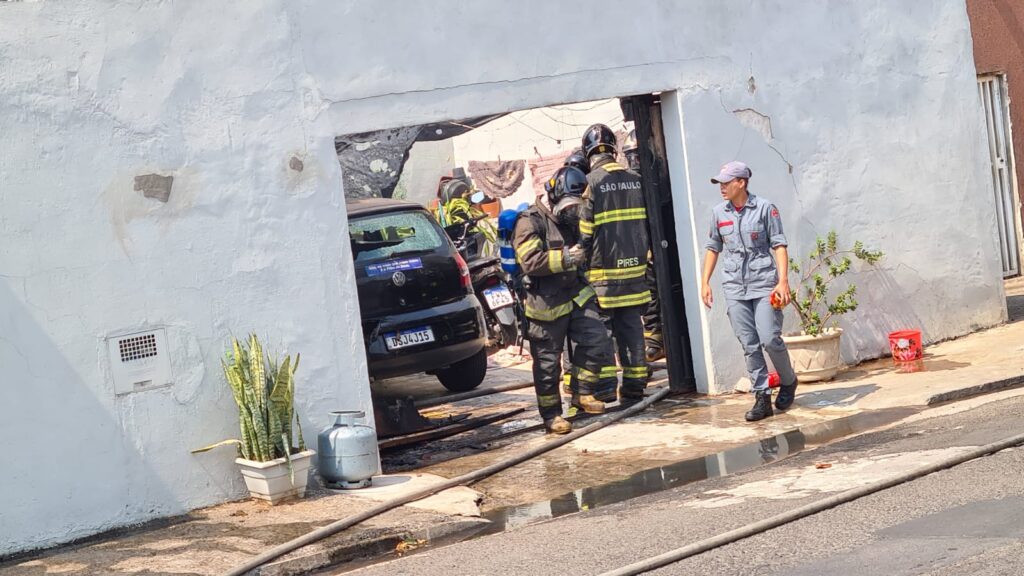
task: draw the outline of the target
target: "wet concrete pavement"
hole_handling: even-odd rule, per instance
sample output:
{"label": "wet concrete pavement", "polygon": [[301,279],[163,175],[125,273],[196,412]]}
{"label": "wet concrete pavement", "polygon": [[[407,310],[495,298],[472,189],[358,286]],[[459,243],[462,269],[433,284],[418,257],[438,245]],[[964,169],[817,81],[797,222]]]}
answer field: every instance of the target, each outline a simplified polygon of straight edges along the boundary
{"label": "wet concrete pavement", "polygon": [[[755,424],[747,423],[743,417],[752,400],[746,393],[713,397],[687,396],[668,398],[642,414],[609,427],[476,484],[474,488],[486,495],[481,507],[485,513],[510,506],[550,501],[581,489],[621,482],[641,472],[758,443],[763,439],[777,437],[865,413],[877,421],[894,420],[933,404],[1024,382],[1024,324],[1011,324],[927,348],[925,359],[910,372],[889,360],[878,360],[849,369],[831,382],[799,386],[795,408]],[[385,465],[452,477],[489,465],[521,450],[545,442],[545,435],[535,432],[498,440],[502,424],[478,430],[469,436],[430,445],[395,455],[385,455]],[[528,413],[505,427],[535,423],[532,390],[528,389],[473,400],[473,412],[513,405],[528,406]]]}
{"label": "wet concrete pavement", "polygon": [[[533,523],[544,518],[604,507],[642,494],[651,495],[708,478],[724,477],[805,452],[809,447],[898,421],[936,404],[1018,385],[1024,382],[1024,322],[1017,322],[926,348],[926,357],[912,372],[885,359],[852,367],[830,383],[800,386],[794,409],[753,425],[742,420],[752,398],[742,393],[717,397],[684,396],[667,398],[647,411],[473,485],[456,499],[439,498],[424,508],[402,507],[290,556],[267,573],[299,573],[328,563],[383,552],[412,541],[441,539],[447,534],[477,532],[488,525],[474,516],[480,513],[494,521],[487,530]],[[52,550],[38,557],[0,564],[0,574],[18,574],[161,573],[214,574],[270,546],[373,505],[370,494],[312,492],[312,499],[273,509],[251,501],[227,504],[195,512],[177,522],[98,538],[93,542]],[[468,413],[475,416],[520,406],[527,409],[518,417],[445,440],[383,456],[385,471],[408,476],[428,474],[449,478],[476,469],[546,441],[542,432],[513,433],[538,422],[531,387],[429,408],[435,414]],[[393,396],[435,401],[447,393],[434,378],[422,376],[384,384]],[[530,381],[529,364],[493,368],[485,386]],[[1022,307],[1024,283],[1006,284],[1011,306]],[[418,483],[398,481],[387,494],[400,494]],[[652,384],[664,385],[664,372]],[[1024,317],[1012,311],[1014,321]]]}
{"label": "wet concrete pavement", "polygon": [[[885,430],[861,435],[737,474],[688,485],[491,536],[474,538],[448,547],[426,547],[422,552],[350,572],[347,565],[323,574],[394,575],[529,574],[533,575],[598,574],[791,510],[851,488],[865,485],[1021,431],[1019,414],[1024,407],[1022,390],[1013,390],[927,410]],[[905,575],[1020,574],[1022,485],[1019,480],[1024,451],[1018,448],[931,475],[658,570],[653,574],[706,574],[727,575],[896,574]]]}

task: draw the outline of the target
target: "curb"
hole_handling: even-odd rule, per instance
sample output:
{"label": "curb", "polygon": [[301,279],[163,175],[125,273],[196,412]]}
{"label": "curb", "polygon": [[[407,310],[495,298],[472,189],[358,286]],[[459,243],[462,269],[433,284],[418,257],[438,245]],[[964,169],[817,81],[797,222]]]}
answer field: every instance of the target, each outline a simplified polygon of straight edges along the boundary
{"label": "curb", "polygon": [[1013,377],[941,393],[929,397],[926,402],[927,407],[951,401],[960,400],[993,392],[1018,387],[1024,385],[1024,375],[1019,375]]}
{"label": "curb", "polygon": [[470,535],[491,524],[489,520],[478,518],[466,518],[441,523],[411,532],[391,531],[357,543],[346,543],[343,537],[337,537],[338,542],[332,542],[333,538],[328,539],[322,543],[320,550],[292,558],[288,557],[264,566],[254,572],[260,576],[296,576],[356,561],[376,560],[394,553],[397,545],[405,540],[423,540],[427,544],[445,538]]}

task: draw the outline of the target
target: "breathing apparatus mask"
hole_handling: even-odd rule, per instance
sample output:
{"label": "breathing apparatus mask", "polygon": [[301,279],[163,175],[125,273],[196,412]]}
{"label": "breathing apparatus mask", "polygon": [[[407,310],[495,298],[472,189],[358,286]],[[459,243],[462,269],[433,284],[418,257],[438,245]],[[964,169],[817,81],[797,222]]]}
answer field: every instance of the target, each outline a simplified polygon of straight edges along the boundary
{"label": "breathing apparatus mask", "polygon": [[578,229],[580,217],[579,212],[582,202],[581,198],[567,195],[562,197],[555,205],[552,211],[560,225],[574,231]]}
{"label": "breathing apparatus mask", "polygon": [[545,185],[548,199],[553,214],[561,225],[574,231],[578,229],[579,219],[579,210],[582,203],[582,195],[587,186],[586,176],[580,169],[569,166],[562,166]]}

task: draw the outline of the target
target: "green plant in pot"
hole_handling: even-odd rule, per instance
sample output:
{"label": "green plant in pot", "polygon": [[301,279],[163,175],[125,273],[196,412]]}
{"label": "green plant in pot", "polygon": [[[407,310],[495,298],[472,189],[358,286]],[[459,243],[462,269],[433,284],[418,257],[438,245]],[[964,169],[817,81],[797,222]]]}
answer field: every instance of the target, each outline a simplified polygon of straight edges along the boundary
{"label": "green plant in pot", "polygon": [[223,371],[237,405],[241,438],[225,440],[192,452],[204,452],[220,446],[236,445],[240,456],[236,460],[251,495],[274,504],[291,498],[304,496],[311,458],[316,452],[306,449],[298,417],[294,406],[295,374],[299,361],[298,353],[293,363],[291,356],[286,356],[280,363],[266,355],[256,335],[250,335],[246,343],[232,337],[231,346],[222,362]]}
{"label": "green plant in pot", "polygon": [[860,241],[856,241],[851,248],[840,248],[837,233],[831,230],[825,238],[817,237],[814,249],[801,262],[791,258],[789,264],[791,272],[799,275],[798,286],[790,289],[791,305],[796,311],[800,321],[801,333],[784,336],[793,366],[799,381],[806,382],[830,380],[837,374],[841,366],[840,343],[842,329],[838,327],[838,317],[857,309],[856,284],[848,283],[844,289],[832,296],[831,290],[835,281],[850,271],[855,261],[874,266],[883,256],[883,252],[866,249]]}

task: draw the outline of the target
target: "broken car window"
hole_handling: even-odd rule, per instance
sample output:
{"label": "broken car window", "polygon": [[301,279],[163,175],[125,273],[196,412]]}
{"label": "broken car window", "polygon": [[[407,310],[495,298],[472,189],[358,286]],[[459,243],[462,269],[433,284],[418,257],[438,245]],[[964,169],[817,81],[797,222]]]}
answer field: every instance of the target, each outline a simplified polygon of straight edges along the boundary
{"label": "broken car window", "polygon": [[443,244],[440,233],[427,215],[418,211],[411,211],[369,216],[351,220],[349,226],[353,252],[358,262],[391,258],[393,254],[435,250]]}

